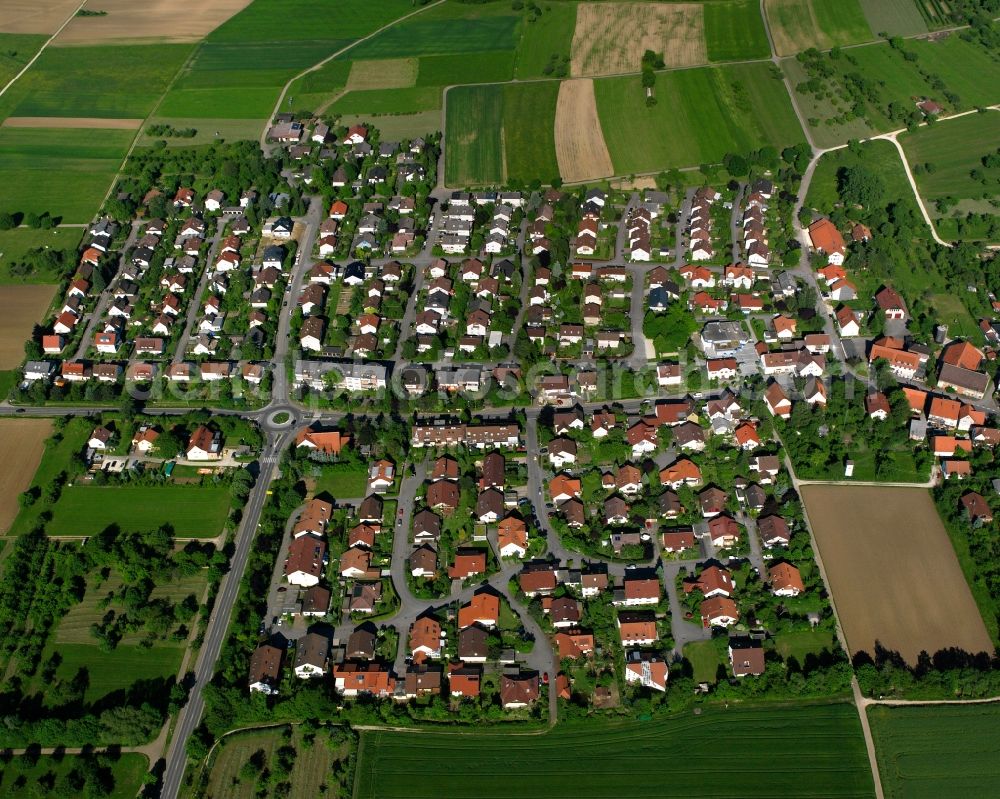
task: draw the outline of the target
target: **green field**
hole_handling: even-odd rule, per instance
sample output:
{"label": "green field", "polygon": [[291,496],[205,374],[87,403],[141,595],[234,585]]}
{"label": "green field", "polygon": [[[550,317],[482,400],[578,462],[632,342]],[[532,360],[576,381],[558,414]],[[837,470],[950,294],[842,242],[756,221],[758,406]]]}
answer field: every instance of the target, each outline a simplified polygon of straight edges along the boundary
{"label": "green field", "polygon": [[[139,146],[147,145],[154,141],[165,140],[168,147],[184,147],[196,144],[210,143],[219,140],[231,141],[242,140],[257,140],[268,121],[264,118],[257,119],[156,117],[149,120],[139,139]],[[196,135],[190,138],[177,137],[164,139],[148,134],[148,127],[157,124],[168,124],[178,130],[192,128],[197,131]]]}
{"label": "green field", "polygon": [[411,0],[379,0],[378,4],[363,0],[339,0],[334,4],[326,0],[255,0],[249,6],[209,34],[206,40],[213,42],[241,43],[282,41],[287,42],[351,39],[366,35],[395,19],[414,10]]}
{"label": "green field", "polygon": [[411,56],[506,50],[512,50],[516,47],[519,16],[490,16],[481,18],[436,20],[419,17],[392,27],[375,37],[361,43],[350,51],[350,57],[356,59],[394,58]]}
{"label": "green field", "polygon": [[[933,172],[922,171],[916,177],[921,194],[927,201],[946,197],[980,199],[996,198],[999,192],[995,183],[989,189],[969,175],[974,170],[983,170],[982,157],[995,152],[1000,144],[1000,113],[990,112],[984,114],[978,113],[930,126],[923,127],[912,133],[905,133],[899,137],[911,166],[933,164]],[[996,175],[996,169],[989,173]]]}
{"label": "green field", "polygon": [[825,650],[831,651],[835,648],[833,634],[827,630],[811,630],[791,631],[778,633],[775,637],[775,648],[784,660],[794,657],[801,667],[808,655],[819,655]]}
{"label": "green field", "polygon": [[184,652],[183,644],[172,645],[159,642],[151,648],[121,644],[109,652],[103,652],[96,642],[92,644],[62,644],[50,643],[43,656],[47,659],[56,651],[63,659],[56,672],[58,678],[69,681],[74,679],[82,669],[86,670],[88,682],[84,698],[87,703],[97,701],[111,693],[125,689],[142,680],[161,680],[176,677]]}
{"label": "green field", "polygon": [[348,92],[331,104],[330,111],[336,114],[376,115],[385,114],[410,114],[431,110],[440,109],[442,100],[440,87],[430,86],[423,86],[410,88],[369,90]]}
{"label": "green field", "polygon": [[0,89],[18,73],[37,51],[47,38],[43,35],[32,35],[0,33]]}
{"label": "green field", "polygon": [[479,185],[500,183],[503,175],[503,158],[501,132],[503,121],[503,85],[489,85],[485,86],[457,87],[447,93],[445,161],[446,181],[448,185]]}
{"label": "green field", "polygon": [[889,141],[875,141],[864,143],[860,156],[846,148],[826,153],[819,159],[806,198],[805,204],[823,213],[829,213],[839,201],[837,189],[837,176],[840,169],[863,165],[880,177],[886,186],[886,195],[890,197],[913,197],[913,192],[908,182],[897,150]]}
{"label": "green field", "polygon": [[75,260],[75,250],[81,239],[82,230],[71,228],[56,228],[49,230],[21,227],[13,229],[0,231],[0,285],[12,283],[49,283],[58,282],[60,275],[40,272],[25,279],[11,277],[7,271],[6,265],[21,258],[29,250],[46,247],[55,250],[73,251],[74,255],[71,260]]}
{"label": "green field", "polygon": [[224,487],[178,486],[164,487],[102,487],[77,485],[64,489],[60,498],[53,509],[53,517],[46,530],[51,535],[77,536],[94,534],[113,524],[117,524],[124,530],[154,530],[165,524],[172,526],[174,536],[184,538],[213,538],[221,532],[230,508],[229,490]]}
{"label": "green field", "polygon": [[417,86],[445,86],[466,83],[483,83],[508,81],[513,77],[514,63],[514,53],[506,51],[493,52],[424,56],[420,57],[417,81]]}
{"label": "green field", "polygon": [[[804,138],[782,82],[770,76],[769,64],[759,63],[662,72],[657,77],[656,89],[657,105],[647,108],[639,76],[628,76],[594,80],[597,105],[605,138],[617,175],[718,162],[728,152],[742,153],[769,144],[779,148],[799,142]],[[753,114],[750,109],[767,109],[766,113]]]}
{"label": "green field", "polygon": [[837,46],[854,44],[868,41],[874,38],[861,8],[856,0],[766,0],[768,18],[775,41],[775,46],[779,55],[790,55],[810,48],[827,49]]}
{"label": "green field", "polygon": [[292,82],[286,95],[290,108],[311,110],[318,109],[342,91],[346,85],[353,62],[345,60],[333,60],[317,70],[308,73]]}
{"label": "green field", "polygon": [[711,640],[691,642],[685,645],[683,651],[684,657],[688,659],[691,664],[693,672],[692,676],[696,682],[715,683],[720,662],[715,644]]}
{"label": "green field", "polygon": [[920,34],[927,31],[927,27],[916,5],[914,0],[858,0],[872,32],[877,35],[884,33],[903,36]]}
{"label": "green field", "polygon": [[[441,130],[441,113],[437,111],[425,111],[420,113],[386,116],[379,117],[375,122],[383,140],[397,141],[418,136],[423,136]],[[356,124],[373,122],[368,115],[343,115],[340,121],[342,125],[349,126]]]}
{"label": "green field", "polygon": [[329,464],[322,467],[322,475],[316,479],[312,494],[317,495],[325,493],[336,499],[357,498],[367,496],[367,473],[363,465],[356,466],[348,464]]}
{"label": "green field", "polygon": [[703,7],[705,40],[709,60],[715,62],[770,57],[770,48],[760,11],[760,4],[754,0],[737,0],[730,3],[705,3]]}
{"label": "green field", "polygon": [[872,40],[874,36],[858,0],[812,0],[813,9],[822,30],[832,41],[834,45],[849,45]]}
{"label": "green field", "polygon": [[515,75],[518,79],[545,77],[545,70],[553,55],[569,57],[576,21],[576,4],[559,2],[549,4],[545,7],[541,16],[533,21],[526,20],[522,26],[521,37],[517,47],[515,69]]}
{"label": "green field", "polygon": [[558,80],[523,84],[510,84],[503,87],[503,125],[504,147],[508,177],[528,182],[536,178],[548,184],[560,174],[555,149],[554,132],[555,116],[559,85]]}
{"label": "green field", "polygon": [[[21,756],[14,757],[4,763],[0,775],[0,795],[13,799],[32,799],[47,795],[57,795],[43,790],[41,781],[49,775],[55,776],[57,789],[64,784],[63,779],[78,766],[81,758],[75,755],[43,756],[34,760]],[[115,757],[111,770],[113,787],[110,793],[100,795],[113,799],[133,799],[139,793],[149,766],[147,758],[139,753],[125,753]],[[75,788],[70,793],[65,795],[74,795]]]}
{"label": "green field", "polygon": [[5,187],[0,200],[0,209],[11,212],[49,212],[66,222],[77,223],[92,219],[111,184],[135,133],[127,130],[0,128],[0,173]]}
{"label": "green field", "polygon": [[882,785],[887,799],[936,799],[940,797],[985,796],[996,781],[1000,752],[1000,705],[895,707],[873,706],[868,708],[868,716],[879,764]]}
{"label": "green field", "polygon": [[148,45],[140,46],[117,45],[101,47],[48,47],[29,71],[16,82],[0,101],[0,113],[4,116],[31,116],[141,118],[150,113],[174,76],[192,50],[192,45]]}
{"label": "green field", "polygon": [[[704,708],[702,713],[644,722],[589,721],[574,725],[561,725],[539,736],[517,736],[481,731],[474,734],[362,732],[355,795],[360,799],[410,799],[443,795],[453,799],[517,796],[575,799],[581,796],[596,799],[687,797],[844,797],[871,797],[873,789],[859,721],[853,705],[840,704],[778,709]],[[724,746],[724,757],[733,769],[720,765],[720,746]]]}

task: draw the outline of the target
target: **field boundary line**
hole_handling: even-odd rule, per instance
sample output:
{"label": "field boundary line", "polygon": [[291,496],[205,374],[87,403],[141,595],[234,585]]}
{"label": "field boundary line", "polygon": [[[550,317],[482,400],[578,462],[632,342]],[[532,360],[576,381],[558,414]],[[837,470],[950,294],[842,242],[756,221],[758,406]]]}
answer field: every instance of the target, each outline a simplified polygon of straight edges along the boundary
{"label": "field boundary line", "polygon": [[70,15],[49,38],[42,45],[32,58],[28,61],[22,69],[7,82],[0,90],[0,97],[26,72],[27,72],[44,51],[63,30],[77,15],[83,8],[87,0],[83,0],[73,11]]}
{"label": "field boundary line", "polygon": [[434,2],[419,8],[403,16],[391,21],[374,31],[352,42],[346,46],[330,54],[315,64],[292,77],[284,84],[273,109],[266,122],[259,141],[262,148],[266,147],[266,134],[271,121],[277,115],[291,85],[300,78],[310,73],[318,70],[337,57],[366,41],[380,34],[386,30],[402,22],[422,13],[443,3],[446,0],[436,0]]}

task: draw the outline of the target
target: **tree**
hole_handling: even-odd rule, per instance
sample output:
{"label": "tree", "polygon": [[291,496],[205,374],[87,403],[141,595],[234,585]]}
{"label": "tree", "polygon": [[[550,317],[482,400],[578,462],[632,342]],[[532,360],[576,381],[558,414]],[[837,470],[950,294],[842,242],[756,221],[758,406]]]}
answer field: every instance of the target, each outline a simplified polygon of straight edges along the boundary
{"label": "tree", "polygon": [[842,168],[838,173],[838,192],[842,201],[846,204],[853,205],[859,205],[867,209],[878,206],[884,198],[886,191],[884,181],[877,175],[865,166],[860,165]]}
{"label": "tree", "polygon": [[723,163],[729,174],[737,177],[744,176],[748,173],[749,169],[748,163],[743,156],[737,154],[727,153],[723,159]]}

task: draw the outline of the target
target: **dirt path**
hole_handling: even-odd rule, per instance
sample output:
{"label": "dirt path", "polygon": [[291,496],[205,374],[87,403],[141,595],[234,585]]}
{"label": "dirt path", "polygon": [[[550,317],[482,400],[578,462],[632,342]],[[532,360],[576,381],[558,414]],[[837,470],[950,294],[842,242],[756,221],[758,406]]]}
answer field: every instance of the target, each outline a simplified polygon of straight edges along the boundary
{"label": "dirt path", "polygon": [[[46,49],[59,34],[75,17],[78,11],[84,7],[85,1],[74,7],[71,13],[62,23],[46,42],[44,42],[35,55],[25,64],[23,68],[8,81],[0,90],[0,97],[24,74],[28,71]],[[4,28],[5,32],[12,32],[7,25]],[[36,5],[32,3],[32,8]]]}
{"label": "dirt path", "polygon": [[554,134],[559,172],[566,182],[584,181],[608,177],[614,175],[614,167],[604,139],[600,120],[597,111],[593,80],[588,78],[568,80],[560,83],[554,128]]}
{"label": "dirt path", "polygon": [[82,117],[9,117],[3,121],[2,126],[7,127],[30,128],[89,128],[138,130],[143,123],[142,119]]}

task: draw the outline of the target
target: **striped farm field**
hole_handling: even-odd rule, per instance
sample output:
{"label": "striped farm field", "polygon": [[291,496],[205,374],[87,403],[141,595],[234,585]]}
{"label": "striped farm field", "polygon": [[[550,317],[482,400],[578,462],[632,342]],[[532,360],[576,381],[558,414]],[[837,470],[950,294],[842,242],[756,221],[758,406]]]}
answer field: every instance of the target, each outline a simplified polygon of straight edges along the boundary
{"label": "striped farm field", "polygon": [[714,62],[742,60],[757,58],[766,58],[770,56],[770,48],[760,9],[760,4],[755,0],[737,0],[727,3],[704,3],[704,34],[707,51],[708,60]]}
{"label": "striped farm field", "polygon": [[858,0],[865,16],[873,33],[877,35],[884,33],[903,36],[923,33],[929,30],[917,6],[923,0]]}
{"label": "striped farm field", "polygon": [[503,145],[501,135],[503,124],[503,86],[495,84],[486,86],[464,86],[451,89],[447,96],[445,162],[446,184],[453,186],[494,184],[501,181],[503,172]]}
{"label": "striped farm field", "polygon": [[882,785],[887,799],[937,799],[941,797],[982,796],[986,785],[995,784],[1000,756],[1000,704],[971,704],[906,707],[869,706],[868,716],[879,764]]}
{"label": "striped farm field", "polygon": [[777,53],[782,56],[794,54],[813,47],[827,49],[840,45],[854,44],[870,40],[874,37],[858,0],[765,0],[765,7]]}
{"label": "striped farm field", "polygon": [[[549,799],[621,799],[667,799],[671,797],[751,798],[784,796],[805,798],[872,797],[873,788],[858,717],[852,705],[837,704],[759,709],[737,708],[705,708],[699,716],[693,714],[644,722],[594,721],[561,725],[540,735],[514,735],[478,730],[453,733],[362,732],[354,797],[358,799],[480,799],[484,797],[545,797]],[[720,757],[734,765],[734,769],[720,767]]]}
{"label": "striped farm field", "polygon": [[504,147],[508,177],[529,182],[537,178],[544,183],[549,183],[560,174],[554,135],[556,120],[556,108],[560,84],[556,81],[513,84],[504,85],[503,113]]}
{"label": "striped farm field", "polygon": [[[772,76],[769,63],[756,63],[665,72],[658,74],[655,91],[657,104],[648,108],[638,75],[594,80],[600,120],[616,174],[628,174],[717,162],[728,152],[742,153],[769,144],[779,148],[801,142],[804,137],[782,82]],[[747,110],[768,108],[767,114],[754,115]]]}

